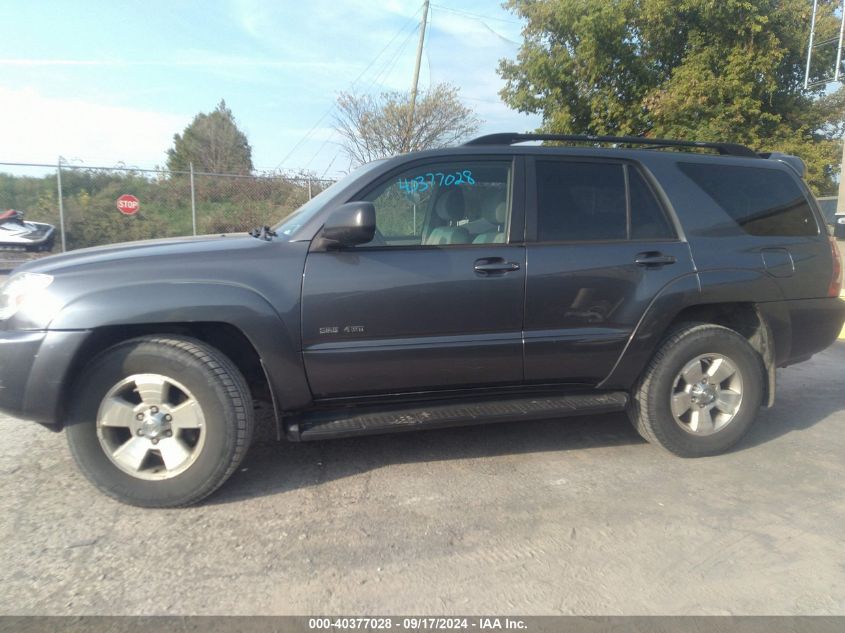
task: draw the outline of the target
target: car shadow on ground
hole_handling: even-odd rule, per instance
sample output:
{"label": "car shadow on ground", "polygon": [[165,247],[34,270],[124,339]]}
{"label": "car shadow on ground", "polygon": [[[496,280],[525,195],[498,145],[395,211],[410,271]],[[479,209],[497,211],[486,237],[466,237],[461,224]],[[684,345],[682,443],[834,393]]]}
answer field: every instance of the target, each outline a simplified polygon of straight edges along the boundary
{"label": "car shadow on ground", "polygon": [[774,440],[786,434],[809,429],[832,414],[845,410],[845,390],[843,384],[845,377],[845,340],[840,340],[808,362],[778,370],[778,388],[774,408],[761,410],[757,421],[746,436],[731,452],[742,451]]}
{"label": "car shadow on ground", "polygon": [[[642,444],[642,449],[669,459],[676,459],[646,444],[633,428],[624,413],[573,417],[556,420],[526,421],[302,443],[275,442],[272,424],[263,424],[257,438],[240,470],[206,503],[212,505],[229,503],[251,498],[274,495],[360,474],[386,466],[398,464],[486,458],[507,455],[614,448]],[[833,413],[845,410],[845,392],[836,378],[845,366],[845,342],[838,342],[829,350],[812,360],[812,365],[799,365],[779,372],[780,387],[775,408],[761,411],[759,419],[748,434],[731,452],[740,452],[774,440],[786,434],[810,428]],[[818,382],[820,377],[829,378],[823,383]]]}
{"label": "car shadow on ground", "polygon": [[303,443],[278,442],[264,435],[254,443],[241,469],[206,503],[210,505],[227,503],[249,498],[282,493],[356,475],[395,464],[475,459],[509,455],[609,448],[644,443],[631,425],[624,413],[573,417],[559,420],[526,421],[410,432]]}

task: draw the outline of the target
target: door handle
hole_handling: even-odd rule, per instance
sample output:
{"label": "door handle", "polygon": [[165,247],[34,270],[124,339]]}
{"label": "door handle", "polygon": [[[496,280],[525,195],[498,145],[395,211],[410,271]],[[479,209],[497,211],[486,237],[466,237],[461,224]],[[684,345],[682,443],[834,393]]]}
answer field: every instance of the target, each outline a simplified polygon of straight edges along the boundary
{"label": "door handle", "polygon": [[676,257],[669,255],[665,255],[659,252],[646,252],[640,253],[635,257],[634,263],[637,265],[647,267],[657,267],[665,265],[674,264],[676,261]]}
{"label": "door handle", "polygon": [[499,273],[513,272],[520,269],[519,263],[513,262],[508,262],[501,258],[488,258],[476,260],[474,267],[475,272],[484,275]]}

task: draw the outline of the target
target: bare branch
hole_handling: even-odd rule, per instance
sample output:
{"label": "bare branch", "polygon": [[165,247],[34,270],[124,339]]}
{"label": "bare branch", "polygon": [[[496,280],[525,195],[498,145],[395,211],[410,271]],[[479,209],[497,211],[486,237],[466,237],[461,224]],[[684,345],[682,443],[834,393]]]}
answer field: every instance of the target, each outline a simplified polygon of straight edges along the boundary
{"label": "bare branch", "polygon": [[342,146],[354,164],[361,164],[400,153],[408,146],[411,152],[454,145],[475,132],[481,123],[473,111],[460,102],[457,88],[448,84],[440,83],[418,97],[414,117],[413,129],[408,129],[410,102],[409,95],[397,92],[383,93],[377,97],[340,93],[337,102],[339,112],[335,119],[334,128],[343,137]]}

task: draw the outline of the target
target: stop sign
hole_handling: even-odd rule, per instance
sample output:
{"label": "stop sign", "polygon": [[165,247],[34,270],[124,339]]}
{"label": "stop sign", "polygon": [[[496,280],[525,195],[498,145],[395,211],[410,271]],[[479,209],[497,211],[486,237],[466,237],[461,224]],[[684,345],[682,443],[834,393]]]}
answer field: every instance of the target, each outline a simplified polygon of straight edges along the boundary
{"label": "stop sign", "polygon": [[135,214],[139,211],[140,205],[139,199],[135,196],[130,194],[123,194],[117,199],[116,204],[117,208],[122,214],[130,216]]}

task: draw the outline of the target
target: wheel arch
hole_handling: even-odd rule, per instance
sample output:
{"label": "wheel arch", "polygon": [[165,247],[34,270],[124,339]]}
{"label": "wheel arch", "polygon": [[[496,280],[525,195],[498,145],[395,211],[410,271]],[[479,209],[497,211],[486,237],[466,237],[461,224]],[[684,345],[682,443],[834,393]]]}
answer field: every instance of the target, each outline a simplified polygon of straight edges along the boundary
{"label": "wheel arch", "polygon": [[718,303],[689,306],[677,314],[670,324],[668,330],[672,331],[686,323],[704,322],[723,326],[736,332],[748,341],[752,348],[759,353],[763,362],[765,377],[763,400],[766,407],[773,406],[776,393],[776,372],[775,341],[772,330],[759,304],[748,302],[738,302],[736,303]]}
{"label": "wheel arch", "polygon": [[227,355],[255,388],[254,393],[274,403],[277,419],[281,414],[280,408],[297,409],[310,404],[311,394],[306,381],[299,348],[299,338],[265,298],[251,289],[239,285],[206,283],[144,283],[112,288],[88,294],[68,304],[51,322],[50,330],[84,330],[90,332],[71,360],[57,408],[59,424],[63,418],[63,404],[75,377],[91,358],[105,349],[124,340],[152,334],[179,334],[192,337],[211,345]]}
{"label": "wheel arch", "polygon": [[685,322],[705,322],[717,324],[734,330],[747,339],[763,360],[766,376],[764,401],[768,407],[774,403],[776,388],[776,369],[789,354],[791,341],[789,313],[784,309],[781,295],[773,281],[760,271],[742,270],[724,270],[682,277],[665,287],[653,301],[638,324],[614,367],[599,387],[610,389],[631,389],[669,332]]}
{"label": "wheel arch", "polygon": [[[223,353],[243,375],[254,400],[260,400],[274,405],[275,399],[270,386],[270,380],[259,352],[244,332],[230,323],[209,321],[205,322],[166,322],[105,326],[92,329],[74,356],[68,370],[69,379],[64,382],[59,399],[58,429],[62,427],[73,396],[74,386],[88,364],[101,353],[114,346],[126,341],[152,335],[175,335],[189,337],[205,343]],[[274,411],[278,428],[278,412]]]}

